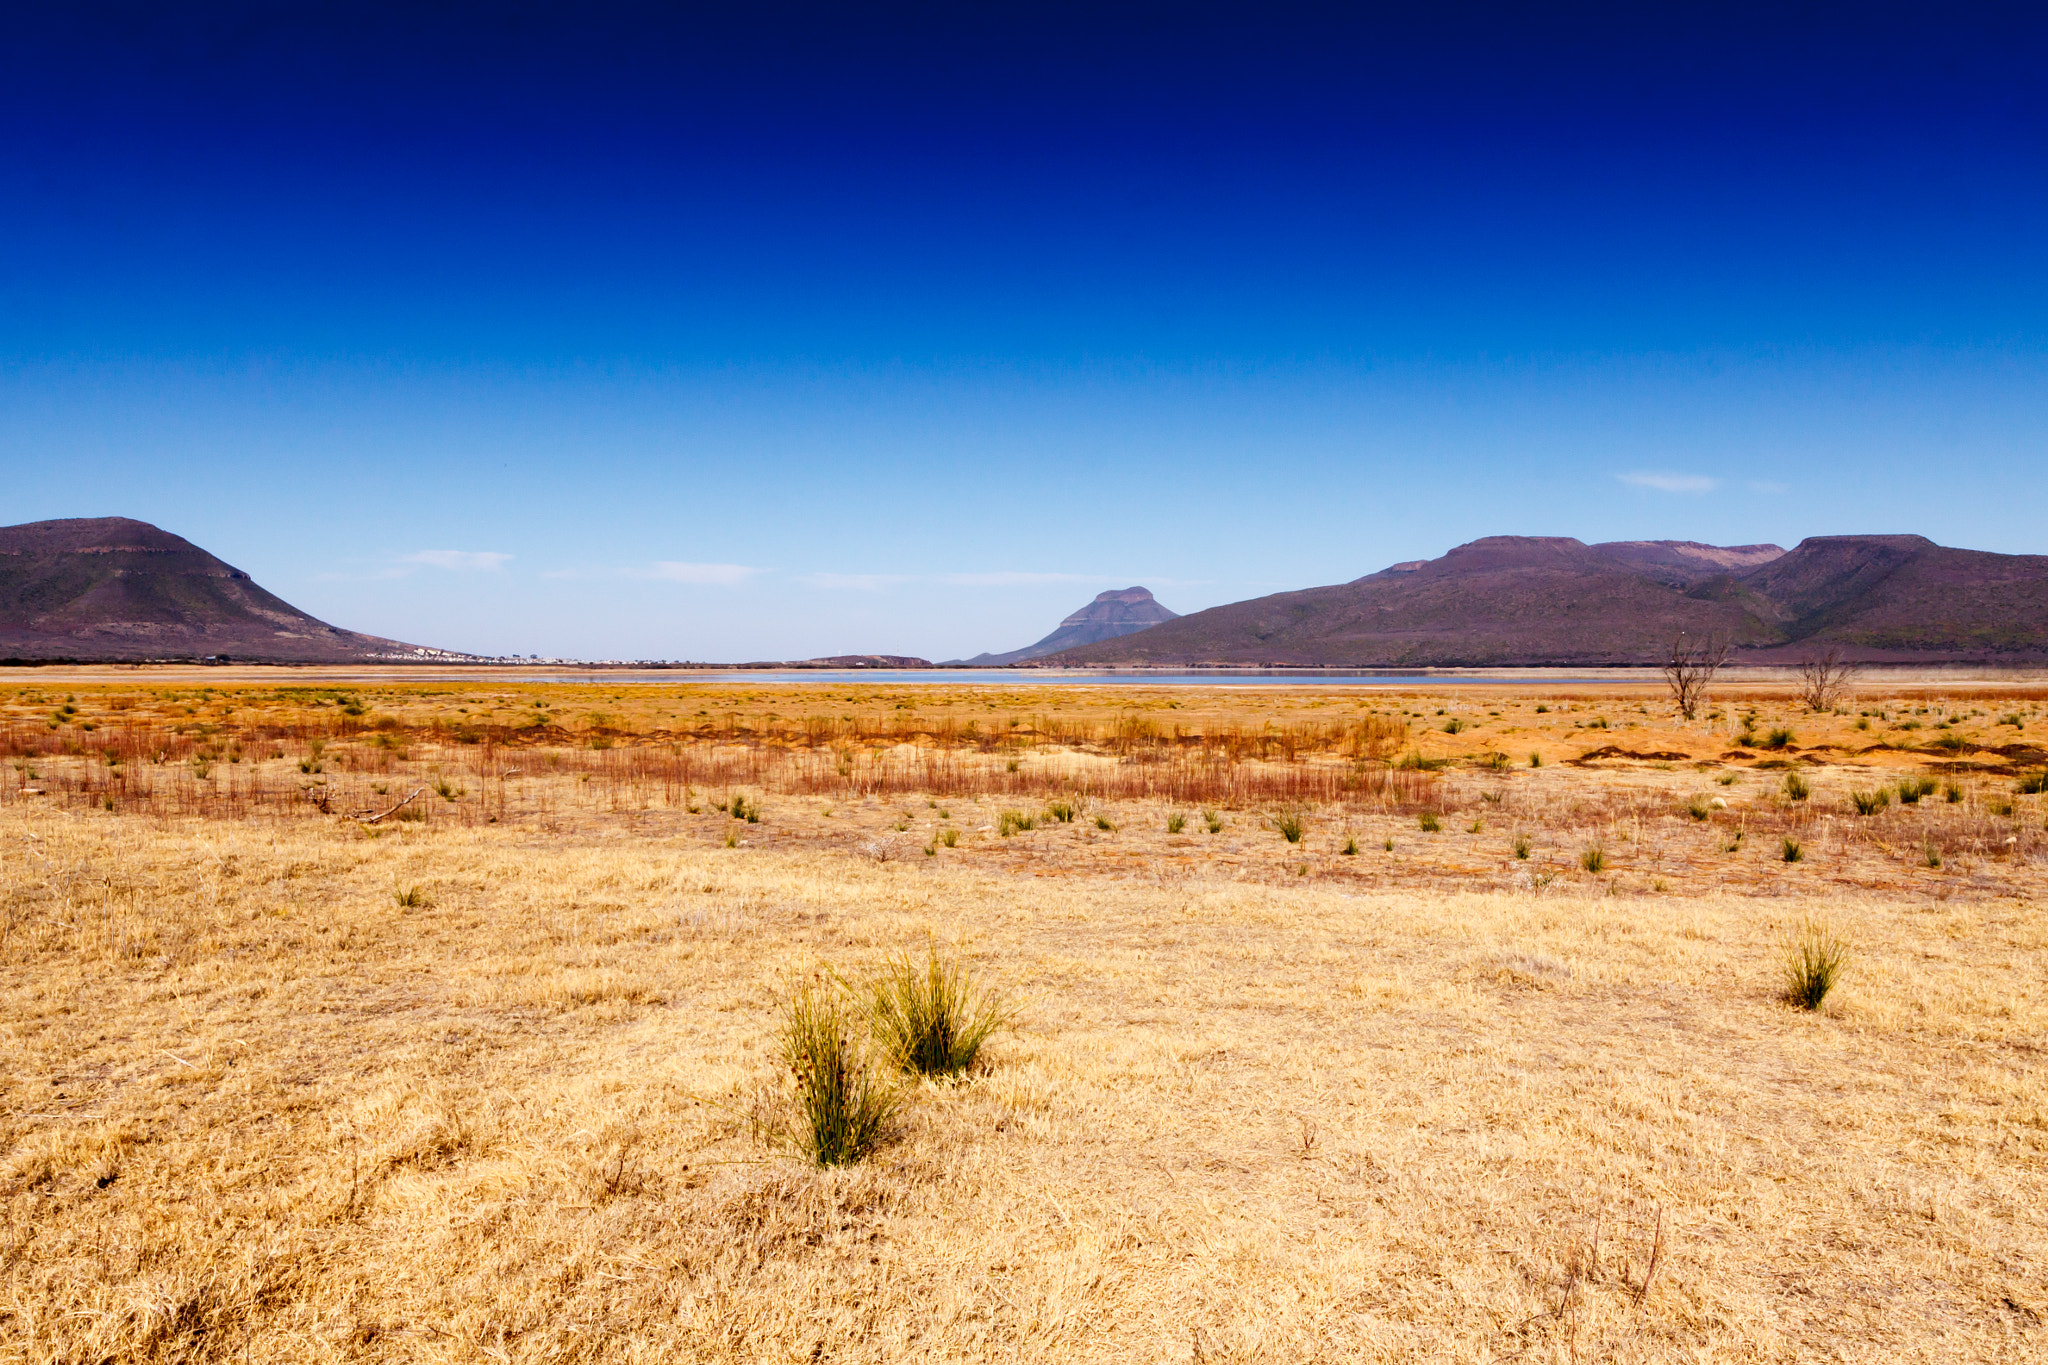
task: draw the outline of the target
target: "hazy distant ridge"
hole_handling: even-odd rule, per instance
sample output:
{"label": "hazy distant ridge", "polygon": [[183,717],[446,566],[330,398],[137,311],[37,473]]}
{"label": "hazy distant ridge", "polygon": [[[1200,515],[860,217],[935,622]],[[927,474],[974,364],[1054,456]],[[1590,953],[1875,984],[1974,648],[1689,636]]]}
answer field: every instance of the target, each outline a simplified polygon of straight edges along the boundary
{"label": "hazy distant ridge", "polygon": [[1061,651],[1131,634],[1179,617],[1157,601],[1147,587],[1135,586],[1126,589],[1101,592],[1088,604],[1063,619],[1057,630],[1030,646],[1000,654],[985,653],[956,663],[985,666],[1010,664],[1047,656]]}

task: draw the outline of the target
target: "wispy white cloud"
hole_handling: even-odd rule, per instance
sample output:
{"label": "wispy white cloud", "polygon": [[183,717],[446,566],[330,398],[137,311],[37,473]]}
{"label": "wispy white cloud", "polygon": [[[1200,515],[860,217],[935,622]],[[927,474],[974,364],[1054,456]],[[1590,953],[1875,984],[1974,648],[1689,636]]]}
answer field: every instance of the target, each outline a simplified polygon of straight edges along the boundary
{"label": "wispy white cloud", "polygon": [[1670,493],[1697,494],[1709,492],[1718,486],[1718,480],[1707,476],[1657,471],[1635,471],[1616,474],[1619,480],[1628,485]]}
{"label": "wispy white cloud", "polygon": [[813,587],[831,590],[876,591],[912,581],[914,576],[897,574],[817,572],[793,576],[793,581]]}
{"label": "wispy white cloud", "polygon": [[423,550],[400,557],[399,564],[403,566],[424,566],[453,571],[495,571],[515,556],[508,553],[449,550]]}
{"label": "wispy white cloud", "polygon": [[674,561],[658,561],[650,566],[625,570],[626,577],[693,584],[730,586],[739,584],[764,571],[760,568],[726,563],[701,563]]}
{"label": "wispy white cloud", "polygon": [[657,561],[650,564],[634,566],[584,566],[546,571],[540,577],[551,580],[622,579],[674,582],[701,585],[730,586],[737,585],[767,571],[757,567],[723,563],[703,563],[676,561]]}
{"label": "wispy white cloud", "polygon": [[976,573],[947,573],[934,575],[935,581],[953,586],[990,587],[1025,586],[1074,582],[1091,583],[1102,581],[1102,575],[1090,574],[1042,572],[1000,571]]}

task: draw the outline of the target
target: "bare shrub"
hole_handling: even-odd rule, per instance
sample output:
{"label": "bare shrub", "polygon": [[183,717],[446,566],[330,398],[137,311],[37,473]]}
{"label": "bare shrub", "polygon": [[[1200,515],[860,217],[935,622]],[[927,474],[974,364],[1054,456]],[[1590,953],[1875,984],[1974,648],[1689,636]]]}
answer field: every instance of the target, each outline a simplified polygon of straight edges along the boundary
{"label": "bare shrub", "polygon": [[1811,654],[1798,665],[1799,680],[1798,697],[1810,712],[1830,711],[1848,697],[1855,672],[1854,666],[1843,659],[1839,647],[1830,646],[1817,655]]}
{"label": "bare shrub", "polygon": [[1661,669],[1674,702],[1682,718],[1688,721],[1696,719],[1706,699],[1712,679],[1726,661],[1730,646],[1723,638],[1710,634],[1696,639],[1682,631],[1673,639],[1668,660]]}

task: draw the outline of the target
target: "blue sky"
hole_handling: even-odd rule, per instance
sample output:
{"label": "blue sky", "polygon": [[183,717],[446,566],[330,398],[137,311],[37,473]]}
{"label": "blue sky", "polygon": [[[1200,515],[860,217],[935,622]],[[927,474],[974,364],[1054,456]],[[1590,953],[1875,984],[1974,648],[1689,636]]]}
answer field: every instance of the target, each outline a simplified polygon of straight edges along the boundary
{"label": "blue sky", "polygon": [[1142,581],[1178,610],[1348,578],[1494,532],[1791,544],[1805,534],[1909,530],[1980,549],[2045,552],[2048,23],[2016,7],[1520,6],[936,6],[132,6],[84,4],[8,13],[0,70],[0,521],[125,513],[185,534],[331,622],[423,643],[494,652],[731,660],[873,650],[941,658],[1026,644],[1096,591]]}

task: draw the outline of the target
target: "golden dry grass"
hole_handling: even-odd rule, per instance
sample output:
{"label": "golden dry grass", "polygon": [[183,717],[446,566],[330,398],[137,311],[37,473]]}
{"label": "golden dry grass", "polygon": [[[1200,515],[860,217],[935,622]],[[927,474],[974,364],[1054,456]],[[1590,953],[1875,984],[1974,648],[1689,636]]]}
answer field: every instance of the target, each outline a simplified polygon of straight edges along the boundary
{"label": "golden dry grass", "polygon": [[[1790,867],[1755,848],[1722,854],[1733,819],[1803,820],[1755,773],[1724,789],[1697,770],[1627,761],[1514,772],[1503,804],[1486,769],[1449,769],[1444,834],[1421,836],[1411,813],[1373,802],[1312,810],[1306,854],[1239,809],[1220,835],[1164,833],[1164,804],[1120,804],[1111,832],[1079,820],[1004,839],[979,824],[1001,804],[770,795],[761,825],[666,806],[656,791],[595,796],[572,765],[493,812],[474,788],[424,821],[367,828],[299,806],[237,818],[184,817],[8,793],[0,805],[0,1035],[8,1058],[0,1146],[0,1360],[358,1360],[2017,1360],[2048,1355],[2048,931],[2039,914],[2040,852],[1995,830],[2039,830],[2037,797],[1998,817],[1984,807],[2011,784],[1974,778],[1972,806],[1896,809],[1898,853],[1839,837]],[[756,1130],[778,1101],[777,1002],[825,963],[852,973],[930,934],[1031,1003],[966,1084],[918,1088],[895,1138],[865,1167],[821,1173],[779,1154]],[[1778,999],[1783,942],[1810,919],[1854,942],[1851,972],[1817,1016]],[[1921,867],[1903,841],[1929,821],[1980,822],[1976,866]],[[1566,870],[1581,837],[1599,834],[1618,866],[1600,878]],[[1513,823],[1538,834],[1537,877],[1504,850]],[[1694,790],[1735,799],[1702,823],[1674,805]],[[1485,724],[1538,724],[1530,697]],[[963,840],[924,857],[919,844],[950,823]],[[414,740],[421,769],[463,752]],[[1812,806],[1848,779],[1822,767]]]}

